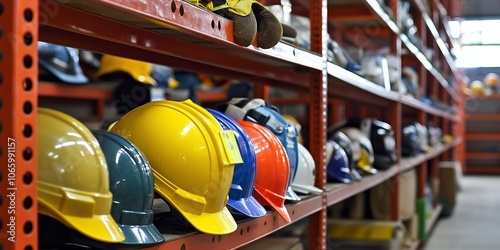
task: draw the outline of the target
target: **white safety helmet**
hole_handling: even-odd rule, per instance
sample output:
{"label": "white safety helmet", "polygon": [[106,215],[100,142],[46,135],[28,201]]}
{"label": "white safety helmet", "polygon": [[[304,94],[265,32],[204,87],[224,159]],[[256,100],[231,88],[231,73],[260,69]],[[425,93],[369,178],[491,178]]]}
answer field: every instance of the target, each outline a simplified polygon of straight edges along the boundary
{"label": "white safety helmet", "polygon": [[292,189],[296,192],[307,194],[318,194],[322,193],[322,190],[314,186],[316,174],[315,167],[315,163],[313,158],[309,151],[301,144],[298,144],[299,157],[298,164],[297,173],[291,185]]}

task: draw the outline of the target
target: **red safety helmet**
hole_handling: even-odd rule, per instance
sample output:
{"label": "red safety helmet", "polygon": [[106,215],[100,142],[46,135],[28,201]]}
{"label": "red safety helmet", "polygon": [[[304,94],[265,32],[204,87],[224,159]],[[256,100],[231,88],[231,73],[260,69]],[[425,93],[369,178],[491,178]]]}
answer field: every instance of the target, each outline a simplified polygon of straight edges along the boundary
{"label": "red safety helmet", "polygon": [[238,122],[248,134],[254,145],[256,156],[256,163],[257,167],[256,171],[255,190],[254,196],[258,202],[265,206],[270,206],[277,211],[280,216],[287,222],[292,222],[284,204],[285,200],[285,195],[288,184],[290,169],[289,160],[285,149],[277,137],[268,129],[258,124],[251,122],[238,120]]}

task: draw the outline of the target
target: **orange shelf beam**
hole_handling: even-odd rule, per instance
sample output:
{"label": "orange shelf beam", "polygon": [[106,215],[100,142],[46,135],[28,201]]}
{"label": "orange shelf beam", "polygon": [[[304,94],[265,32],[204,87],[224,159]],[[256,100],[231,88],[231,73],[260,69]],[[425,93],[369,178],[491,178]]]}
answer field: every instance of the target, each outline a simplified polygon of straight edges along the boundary
{"label": "orange shelf beam", "polygon": [[362,21],[378,20],[377,16],[364,5],[336,5],[334,6],[330,6],[328,10],[328,20],[335,21],[344,21],[353,20],[357,21],[364,20]]}
{"label": "orange shelf beam", "polygon": [[227,93],[225,92],[209,92],[197,91],[197,98],[201,101],[199,102],[204,103],[223,102],[227,100]]}
{"label": "orange shelf beam", "polygon": [[39,90],[38,92],[39,96],[52,97],[69,98],[86,99],[107,100],[111,99],[112,95],[112,91],[107,89],[98,88],[92,87],[85,85],[67,85],[55,83],[43,82],[39,82]]}
{"label": "orange shelf beam", "polygon": [[[175,235],[164,235],[166,242],[146,249],[151,250],[189,249],[235,249],[272,233],[291,224],[286,222],[275,212],[269,212],[264,216],[259,218],[251,219],[238,223],[236,231],[227,235],[212,235],[200,233],[196,233],[183,236]],[[286,206],[293,223],[301,219],[319,211],[322,207],[322,195],[304,198],[301,202]]]}
{"label": "orange shelf beam", "polygon": [[66,98],[85,99],[94,100],[96,104],[95,108],[95,112],[100,119],[104,118],[105,103],[112,98],[112,91],[108,89],[97,88],[84,85],[69,85],[54,83],[44,82],[40,82],[38,94],[39,96],[59,98]]}

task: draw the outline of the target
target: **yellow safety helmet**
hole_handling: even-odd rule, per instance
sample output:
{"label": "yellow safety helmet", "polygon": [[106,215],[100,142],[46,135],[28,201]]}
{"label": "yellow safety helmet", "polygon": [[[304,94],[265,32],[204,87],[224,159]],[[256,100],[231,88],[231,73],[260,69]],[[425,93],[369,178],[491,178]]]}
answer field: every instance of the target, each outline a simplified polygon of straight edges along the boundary
{"label": "yellow safety helmet", "polygon": [[189,223],[201,232],[220,235],[230,233],[236,230],[236,223],[226,206],[234,172],[234,163],[242,163],[231,156],[240,155],[237,144],[230,144],[227,140],[231,135],[234,140],[234,134],[224,132],[216,119],[205,109],[189,100],[180,102],[163,100],[148,103],[136,108],[117,121],[110,131],[121,135],[136,145],[146,156],[152,166],[155,183],[155,191],[183,216]]}
{"label": "yellow safety helmet", "polygon": [[476,95],[483,95],[484,93],[484,83],[478,80],[474,80],[470,85],[470,89],[471,89],[473,94]]}
{"label": "yellow safety helmet", "polygon": [[129,74],[135,81],[145,84],[156,85],[157,81],[150,75],[153,69],[153,65],[152,63],[135,60],[106,54],[101,57],[100,66],[94,78],[100,78],[104,76],[109,74],[121,72]]}
{"label": "yellow safety helmet", "polygon": [[106,160],[97,140],[89,130],[81,123],[72,117],[58,111],[39,107],[37,120],[38,124],[37,144],[38,152],[38,180],[37,185],[39,213],[52,217],[88,237],[99,241],[111,243],[122,242],[125,238],[111,214],[112,194],[109,189],[109,178]]}

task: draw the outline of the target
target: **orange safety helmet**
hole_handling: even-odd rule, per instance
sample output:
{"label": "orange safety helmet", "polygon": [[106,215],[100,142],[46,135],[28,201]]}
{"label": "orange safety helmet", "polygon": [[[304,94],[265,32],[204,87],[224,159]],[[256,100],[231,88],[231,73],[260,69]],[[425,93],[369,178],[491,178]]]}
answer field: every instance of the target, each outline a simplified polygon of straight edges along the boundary
{"label": "orange safety helmet", "polygon": [[254,197],[264,206],[268,205],[275,209],[282,218],[287,222],[292,222],[284,204],[285,200],[285,195],[288,183],[290,172],[290,166],[286,150],[277,137],[268,129],[256,123],[246,121],[238,120],[238,122],[248,134],[254,145],[256,156],[256,163],[257,167],[256,171],[255,190]]}

